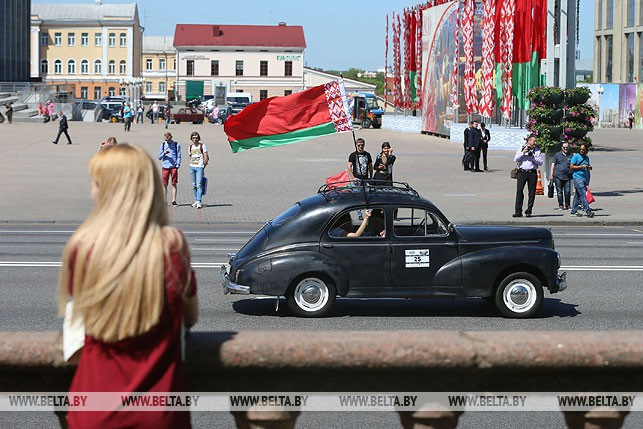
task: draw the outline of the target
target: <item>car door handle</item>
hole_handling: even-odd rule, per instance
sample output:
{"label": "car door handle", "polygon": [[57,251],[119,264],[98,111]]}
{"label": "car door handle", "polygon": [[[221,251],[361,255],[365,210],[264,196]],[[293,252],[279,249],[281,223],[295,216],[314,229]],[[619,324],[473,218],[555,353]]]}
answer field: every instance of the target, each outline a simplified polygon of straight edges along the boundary
{"label": "car door handle", "polygon": [[321,245],[325,248],[331,248],[335,247],[331,244],[327,244],[325,243]]}

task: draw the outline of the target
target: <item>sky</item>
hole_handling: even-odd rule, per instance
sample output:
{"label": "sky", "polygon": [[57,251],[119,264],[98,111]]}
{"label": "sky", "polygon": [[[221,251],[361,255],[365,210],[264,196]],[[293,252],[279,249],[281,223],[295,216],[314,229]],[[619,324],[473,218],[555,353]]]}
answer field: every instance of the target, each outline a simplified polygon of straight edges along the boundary
{"label": "sky", "polygon": [[[309,0],[229,0],[206,2],[195,0],[137,0],[141,23],[145,28],[144,36],[173,36],[176,24],[221,24],[276,25],[283,20],[289,25],[303,25],[307,47],[304,54],[306,66],[317,67],[327,70],[346,70],[352,67],[373,71],[384,66],[384,43],[386,14],[402,11],[405,7],[414,6],[424,2],[416,0],[389,1],[383,0],[355,1],[328,0],[317,2]],[[594,0],[580,0],[580,49],[582,59],[592,59],[593,17]],[[35,3],[94,3],[94,0],[36,0]],[[114,3],[132,3],[132,0],[103,0],[103,4]],[[391,44],[389,40],[389,65],[392,60]]]}

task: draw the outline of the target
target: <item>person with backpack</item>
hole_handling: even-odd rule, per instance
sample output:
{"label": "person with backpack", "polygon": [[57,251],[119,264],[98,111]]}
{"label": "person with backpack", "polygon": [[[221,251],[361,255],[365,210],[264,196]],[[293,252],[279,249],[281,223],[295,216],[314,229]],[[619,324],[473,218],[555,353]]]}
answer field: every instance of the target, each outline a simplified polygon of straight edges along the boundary
{"label": "person with backpack", "polygon": [[201,201],[203,193],[203,185],[204,169],[207,165],[209,161],[209,156],[206,146],[200,142],[200,135],[197,131],[191,133],[190,139],[191,143],[189,147],[190,163],[190,172],[195,201],[191,206],[199,209],[203,208],[202,207]]}
{"label": "person with backpack", "polygon": [[172,198],[171,205],[176,207],[178,205],[176,201],[177,191],[178,173],[181,163],[181,147],[179,143],[174,141],[171,133],[167,131],[164,135],[164,141],[162,142],[159,150],[158,159],[162,161],[162,182],[164,189],[164,195],[167,201],[167,189],[168,183],[171,177],[172,191]]}

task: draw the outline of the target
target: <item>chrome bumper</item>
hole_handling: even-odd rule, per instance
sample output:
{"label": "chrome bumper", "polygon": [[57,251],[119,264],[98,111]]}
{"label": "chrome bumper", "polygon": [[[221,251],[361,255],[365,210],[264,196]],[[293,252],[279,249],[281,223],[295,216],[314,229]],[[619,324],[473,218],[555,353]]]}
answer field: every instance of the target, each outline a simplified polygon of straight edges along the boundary
{"label": "chrome bumper", "polygon": [[250,287],[238,284],[230,281],[229,276],[230,264],[223,264],[221,267],[221,285],[223,289],[224,294],[239,294],[246,295],[250,294]]}
{"label": "chrome bumper", "polygon": [[567,287],[566,278],[567,273],[565,272],[564,272],[557,275],[556,285],[557,287],[557,291],[560,292],[564,291]]}

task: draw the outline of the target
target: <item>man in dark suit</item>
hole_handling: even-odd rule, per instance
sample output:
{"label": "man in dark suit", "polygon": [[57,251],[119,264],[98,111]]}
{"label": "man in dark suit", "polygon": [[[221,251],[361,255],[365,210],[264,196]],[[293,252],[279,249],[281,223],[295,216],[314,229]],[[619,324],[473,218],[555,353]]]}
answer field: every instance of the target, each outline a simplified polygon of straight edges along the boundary
{"label": "man in dark suit", "polygon": [[481,143],[481,147],[484,169],[484,171],[488,171],[487,158],[488,143],[491,139],[490,132],[486,127],[485,123],[480,123],[481,129],[482,138]]}
{"label": "man in dark suit", "polygon": [[52,143],[54,144],[58,144],[58,141],[62,133],[63,134],[64,133],[68,141],[68,144],[72,144],[71,139],[68,133],[68,122],[66,116],[63,112],[63,110],[59,111],[60,120],[59,125],[59,130],[58,134],[56,138]]}
{"label": "man in dark suit", "polygon": [[468,169],[473,172],[480,172],[483,171],[479,169],[480,154],[481,138],[481,133],[477,126],[477,122],[473,120],[472,127],[468,129],[467,149],[470,153],[469,158]]}
{"label": "man in dark suit", "polygon": [[468,147],[469,143],[469,135],[474,121],[470,121],[467,128],[465,128],[464,133],[464,144],[463,142],[464,153],[462,162],[464,167],[464,171],[469,171],[471,167],[469,167],[471,155]]}

